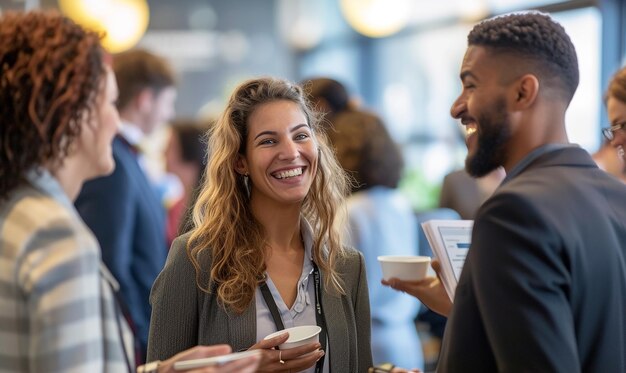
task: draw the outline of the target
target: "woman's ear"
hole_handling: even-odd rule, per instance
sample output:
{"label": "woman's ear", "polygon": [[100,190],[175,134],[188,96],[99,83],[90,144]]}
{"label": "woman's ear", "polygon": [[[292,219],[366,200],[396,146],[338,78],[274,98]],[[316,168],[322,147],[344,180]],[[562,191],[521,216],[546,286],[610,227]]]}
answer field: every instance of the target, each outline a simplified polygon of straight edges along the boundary
{"label": "woman's ear", "polygon": [[237,173],[243,176],[248,174],[248,169],[246,160],[244,156],[240,154],[239,154],[236,161],[235,162],[234,168]]}

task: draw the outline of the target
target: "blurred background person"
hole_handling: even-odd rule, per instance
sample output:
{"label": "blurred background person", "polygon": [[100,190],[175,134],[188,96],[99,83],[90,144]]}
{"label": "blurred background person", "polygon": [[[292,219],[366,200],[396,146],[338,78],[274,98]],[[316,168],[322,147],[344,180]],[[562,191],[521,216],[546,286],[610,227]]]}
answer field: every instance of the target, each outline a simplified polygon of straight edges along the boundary
{"label": "blurred background person", "polygon": [[131,323],[138,340],[138,361],[144,361],[147,343],[150,315],[149,295],[153,283],[164,264],[167,253],[165,211],[140,162],[140,142],[158,126],[170,120],[174,113],[174,101],[176,97],[175,76],[169,64],[162,58],[144,50],[136,49],[114,56],[113,67],[119,89],[117,104],[122,124],[113,144],[113,155],[117,166],[111,175],[86,182],[76,202],[76,206],[82,217],[98,239],[101,247],[103,260],[120,284],[121,298],[124,303],[125,314]]}
{"label": "blurred background person", "polygon": [[[503,168],[499,167],[480,178],[475,178],[469,175],[465,169],[461,169],[450,172],[444,177],[439,198],[439,208],[449,208],[455,211],[460,215],[461,219],[469,220],[473,220],[479,208],[486,199],[491,196],[497,187],[502,181],[506,175]],[[466,129],[460,126],[458,132],[464,143],[466,139]]]}
{"label": "blurred background person", "polygon": [[343,84],[336,80],[328,77],[315,77],[302,80],[300,84],[307,95],[312,102],[316,110],[320,111],[324,116],[322,123],[326,125],[333,122],[335,116],[343,112],[351,110],[359,106],[350,97],[346,88]]}
{"label": "blurred background person", "polygon": [[592,159],[595,161],[599,168],[614,176],[626,184],[626,163],[623,158],[619,154],[619,150],[611,145],[611,142],[606,138],[599,150],[592,154]]}
{"label": "blurred background person", "polygon": [[[95,238],[79,216],[72,203],[85,180],[110,173],[115,166],[111,144],[120,122],[115,103],[118,93],[113,71],[104,62],[105,56],[96,33],[85,30],[55,12],[8,13],[0,16],[0,100],[3,104],[0,108],[0,211],[0,292],[3,296],[0,305],[0,370],[4,372],[134,372],[133,336],[119,309],[115,295],[119,288],[116,281],[101,261],[99,247]],[[166,361],[154,363],[157,372],[172,372],[175,361],[225,354],[231,350],[228,346],[194,347]],[[258,364],[258,357],[220,367],[220,372],[252,372]]]}
{"label": "blurred background person", "polygon": [[179,235],[191,229],[190,214],[187,213],[188,208],[195,199],[196,191],[200,184],[207,159],[207,144],[206,137],[209,125],[193,119],[179,119],[172,122],[170,128],[170,135],[164,152],[165,170],[169,173],[176,175],[182,186],[181,196],[168,208],[167,219],[167,234],[168,246]]}
{"label": "blurred background person", "polygon": [[404,367],[424,369],[422,349],[414,322],[421,304],[413,298],[381,285],[382,273],[377,257],[381,255],[418,255],[418,222],[409,202],[397,188],[403,169],[403,158],[399,148],[390,136],[382,120],[375,114],[359,110],[348,110],[334,116],[329,136],[341,165],[355,180],[354,193],[347,199],[348,215],[348,243],[363,253],[367,269],[372,323],[372,353],[375,364],[389,362]]}
{"label": "blurred background person", "polygon": [[608,116],[610,123],[610,127],[603,129],[604,136],[617,151],[623,162],[626,162],[625,150],[626,146],[626,67],[622,67],[612,78],[609,84],[605,98]]}
{"label": "blurred background person", "polygon": [[497,187],[505,177],[504,169],[498,168],[485,176],[478,178],[471,177],[464,169],[451,172],[445,176],[442,185],[439,203],[439,208],[449,208],[459,213],[462,219],[473,220],[479,208],[486,199],[491,196]]}

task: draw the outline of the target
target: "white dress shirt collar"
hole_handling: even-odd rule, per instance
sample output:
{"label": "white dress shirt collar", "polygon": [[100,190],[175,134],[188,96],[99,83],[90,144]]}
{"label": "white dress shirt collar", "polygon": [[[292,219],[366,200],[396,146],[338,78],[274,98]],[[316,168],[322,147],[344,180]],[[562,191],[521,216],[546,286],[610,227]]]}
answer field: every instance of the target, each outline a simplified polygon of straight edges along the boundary
{"label": "white dress shirt collar", "polygon": [[138,126],[128,122],[123,121],[119,129],[119,134],[125,138],[130,144],[134,146],[138,146],[143,140],[146,136],[143,132]]}

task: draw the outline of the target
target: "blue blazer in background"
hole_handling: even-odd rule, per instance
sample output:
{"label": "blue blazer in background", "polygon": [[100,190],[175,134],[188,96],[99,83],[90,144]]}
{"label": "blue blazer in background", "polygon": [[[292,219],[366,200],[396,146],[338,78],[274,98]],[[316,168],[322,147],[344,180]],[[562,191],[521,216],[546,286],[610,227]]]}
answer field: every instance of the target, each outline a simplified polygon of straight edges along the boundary
{"label": "blue blazer in background", "polygon": [[163,267],[167,253],[165,233],[165,218],[162,206],[138,161],[136,153],[126,141],[118,135],[113,142],[113,154],[116,165],[114,172],[108,176],[95,179],[84,184],[83,188],[75,204],[81,216],[96,236],[102,249],[102,257],[104,262],[119,282],[121,287],[121,295],[130,313],[140,344],[142,355],[146,350],[151,308],[149,302],[149,296],[153,282]]}

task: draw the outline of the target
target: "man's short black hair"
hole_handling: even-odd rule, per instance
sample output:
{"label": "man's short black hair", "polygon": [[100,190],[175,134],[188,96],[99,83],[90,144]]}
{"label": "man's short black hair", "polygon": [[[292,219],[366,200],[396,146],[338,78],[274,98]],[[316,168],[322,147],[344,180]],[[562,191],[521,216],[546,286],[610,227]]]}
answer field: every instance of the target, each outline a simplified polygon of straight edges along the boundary
{"label": "man's short black hair", "polygon": [[536,12],[500,16],[486,20],[475,26],[468,36],[468,45],[472,45],[486,47],[494,52],[518,55],[533,66],[533,71],[544,84],[552,85],[552,80],[555,87],[562,91],[567,102],[573,97],[579,82],[579,72],[576,51],[569,37],[562,26],[547,15]]}

